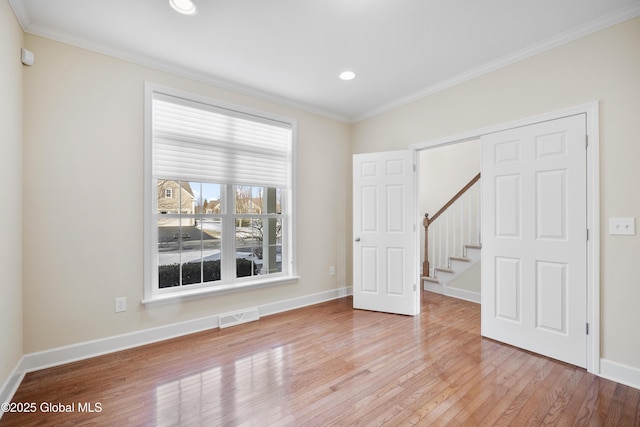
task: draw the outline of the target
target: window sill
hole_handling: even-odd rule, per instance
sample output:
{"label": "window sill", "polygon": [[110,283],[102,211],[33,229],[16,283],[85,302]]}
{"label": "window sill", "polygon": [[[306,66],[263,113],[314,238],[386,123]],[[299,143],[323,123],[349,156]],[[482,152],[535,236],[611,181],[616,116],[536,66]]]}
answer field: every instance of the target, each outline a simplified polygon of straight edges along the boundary
{"label": "window sill", "polygon": [[286,284],[296,282],[300,276],[280,276],[280,277],[229,284],[186,290],[158,294],[145,298],[140,302],[144,305],[150,305],[184,301],[203,297],[252,289],[262,287]]}

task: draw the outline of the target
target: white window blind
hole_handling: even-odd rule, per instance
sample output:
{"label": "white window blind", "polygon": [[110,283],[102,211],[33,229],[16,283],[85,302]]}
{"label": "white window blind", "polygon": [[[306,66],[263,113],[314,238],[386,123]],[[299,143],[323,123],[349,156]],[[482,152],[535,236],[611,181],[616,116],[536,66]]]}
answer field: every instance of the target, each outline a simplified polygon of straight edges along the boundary
{"label": "white window blind", "polygon": [[153,178],[186,180],[241,185],[254,185],[285,188],[289,187],[290,160],[292,141],[292,130],[290,124],[154,92],[152,125],[153,133]]}

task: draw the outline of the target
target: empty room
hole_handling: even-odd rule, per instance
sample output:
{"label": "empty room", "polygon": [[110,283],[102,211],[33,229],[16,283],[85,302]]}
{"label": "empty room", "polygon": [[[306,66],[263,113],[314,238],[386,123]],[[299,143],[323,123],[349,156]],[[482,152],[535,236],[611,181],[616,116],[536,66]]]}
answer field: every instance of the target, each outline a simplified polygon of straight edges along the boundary
{"label": "empty room", "polygon": [[51,425],[346,425],[640,425],[640,286],[634,266],[640,252],[639,132],[640,104],[640,0],[346,1],[108,0],[0,0],[0,179],[5,183],[0,218],[5,227],[0,244],[0,426]]}

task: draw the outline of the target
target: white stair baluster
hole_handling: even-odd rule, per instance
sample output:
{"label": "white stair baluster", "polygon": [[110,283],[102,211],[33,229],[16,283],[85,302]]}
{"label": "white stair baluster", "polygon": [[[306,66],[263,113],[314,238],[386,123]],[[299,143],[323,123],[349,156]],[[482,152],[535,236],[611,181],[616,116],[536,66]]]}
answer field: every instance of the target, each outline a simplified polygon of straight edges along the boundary
{"label": "white stair baluster", "polygon": [[[469,194],[467,208],[467,220],[468,232],[466,242],[472,243],[472,211],[472,203],[473,201],[472,194]],[[465,251],[465,257],[466,255],[466,249]]]}
{"label": "white stair baluster", "polygon": [[454,206],[452,206],[451,213],[451,246],[447,254],[447,267],[450,268],[450,256],[456,253],[456,245],[457,241],[456,234],[457,236],[456,223],[456,214],[455,216],[456,211]]}
{"label": "white stair baluster", "polygon": [[477,201],[476,206],[477,230],[477,244],[481,246],[481,196],[482,198],[481,191],[481,187],[479,182],[477,183],[476,198]]}
{"label": "white stair baluster", "polygon": [[449,218],[450,214],[449,212],[445,212],[446,233],[445,238],[445,264],[446,268],[449,268],[449,248],[450,238],[449,240],[450,232],[450,223]]}

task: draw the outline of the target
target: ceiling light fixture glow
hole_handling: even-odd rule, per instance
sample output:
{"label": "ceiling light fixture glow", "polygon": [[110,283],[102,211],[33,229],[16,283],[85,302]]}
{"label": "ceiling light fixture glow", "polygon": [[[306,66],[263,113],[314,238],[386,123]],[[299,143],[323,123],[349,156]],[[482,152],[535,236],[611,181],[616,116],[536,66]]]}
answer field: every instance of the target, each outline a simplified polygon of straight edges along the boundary
{"label": "ceiling light fixture glow", "polygon": [[347,81],[354,79],[356,76],[356,74],[352,71],[343,71],[339,76],[340,79]]}
{"label": "ceiling light fixture glow", "polygon": [[170,6],[176,11],[182,14],[189,15],[194,15],[198,13],[197,5],[191,0],[169,0]]}

